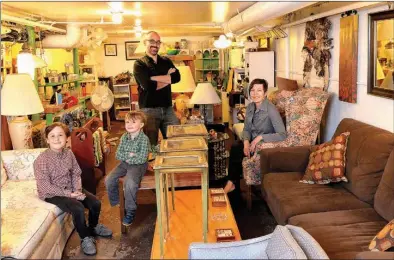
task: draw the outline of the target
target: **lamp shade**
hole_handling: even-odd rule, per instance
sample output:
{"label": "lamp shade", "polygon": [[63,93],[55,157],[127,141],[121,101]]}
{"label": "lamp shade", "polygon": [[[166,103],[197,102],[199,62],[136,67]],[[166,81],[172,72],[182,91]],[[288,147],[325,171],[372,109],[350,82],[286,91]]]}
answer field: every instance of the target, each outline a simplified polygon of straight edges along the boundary
{"label": "lamp shade", "polygon": [[199,83],[196,88],[194,92],[190,101],[191,104],[217,104],[221,103],[221,100],[218,95],[211,83]]}
{"label": "lamp shade", "polygon": [[5,77],[5,80],[3,86],[1,90],[1,114],[9,116],[21,116],[35,114],[39,113],[44,111],[42,104],[35,86],[29,74],[10,74]]}
{"label": "lamp shade", "polygon": [[196,86],[189,66],[180,66],[176,68],[180,71],[179,72],[181,77],[181,79],[178,83],[174,84],[171,85],[171,88],[172,92],[177,93],[193,92],[195,90]]}

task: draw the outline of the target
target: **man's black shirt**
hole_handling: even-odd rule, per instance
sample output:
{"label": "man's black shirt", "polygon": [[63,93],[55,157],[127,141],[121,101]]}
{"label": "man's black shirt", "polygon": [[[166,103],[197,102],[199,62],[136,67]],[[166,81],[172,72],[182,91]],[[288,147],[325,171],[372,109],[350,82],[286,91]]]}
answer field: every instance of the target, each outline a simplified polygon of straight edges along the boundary
{"label": "man's black shirt", "polygon": [[180,76],[179,72],[169,58],[157,55],[157,63],[155,63],[153,59],[147,55],[146,55],[140,59],[136,60],[134,64],[134,69],[133,73],[135,78],[138,85],[139,97],[139,107],[144,108],[167,107],[172,106],[171,87],[170,85],[163,88],[159,90],[156,90],[157,86],[157,81],[153,81],[150,79],[152,76],[156,76],[167,75],[169,68],[174,68],[177,70],[171,74],[171,85],[180,81]]}

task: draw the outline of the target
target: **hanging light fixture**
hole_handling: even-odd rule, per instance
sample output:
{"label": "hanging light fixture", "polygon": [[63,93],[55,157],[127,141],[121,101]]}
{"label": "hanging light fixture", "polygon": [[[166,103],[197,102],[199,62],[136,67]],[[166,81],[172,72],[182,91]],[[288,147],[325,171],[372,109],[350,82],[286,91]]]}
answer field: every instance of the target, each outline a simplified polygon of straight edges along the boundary
{"label": "hanging light fixture", "polygon": [[222,48],[227,48],[231,46],[231,40],[227,39],[225,35],[220,35],[219,39],[214,41],[214,47],[217,48],[224,49]]}
{"label": "hanging light fixture", "polygon": [[18,72],[19,74],[26,73],[30,75],[32,79],[34,79],[35,71],[36,68],[42,68],[47,66],[46,62],[40,58],[35,55],[32,54],[31,51],[28,46],[27,43],[24,43],[21,50],[17,56],[17,60]]}

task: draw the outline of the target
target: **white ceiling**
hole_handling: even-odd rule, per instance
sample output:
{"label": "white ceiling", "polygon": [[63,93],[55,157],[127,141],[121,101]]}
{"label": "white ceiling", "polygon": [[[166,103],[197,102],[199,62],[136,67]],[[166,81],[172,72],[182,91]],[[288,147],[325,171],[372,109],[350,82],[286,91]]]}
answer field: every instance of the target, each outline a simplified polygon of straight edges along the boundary
{"label": "white ceiling", "polygon": [[[141,18],[143,30],[156,30],[163,36],[194,35],[202,35],[207,36],[214,35],[218,35],[223,32],[220,26],[220,22],[228,21],[232,17],[256,2],[220,2],[226,7],[228,11],[218,10],[213,2],[140,2]],[[14,2],[2,1],[2,12],[20,16],[24,18],[45,19],[46,21],[67,22],[100,22],[102,16],[105,22],[111,22],[111,14],[102,15],[97,12],[102,11],[108,11],[110,8],[107,2]],[[111,33],[121,30],[132,30],[137,17],[133,15],[124,15],[123,23],[119,25],[98,25]],[[123,10],[136,10],[136,2],[123,2]],[[64,28],[64,24],[53,24],[57,27]],[[121,33],[117,36],[124,36],[128,34]],[[222,15],[221,21],[217,20]]]}

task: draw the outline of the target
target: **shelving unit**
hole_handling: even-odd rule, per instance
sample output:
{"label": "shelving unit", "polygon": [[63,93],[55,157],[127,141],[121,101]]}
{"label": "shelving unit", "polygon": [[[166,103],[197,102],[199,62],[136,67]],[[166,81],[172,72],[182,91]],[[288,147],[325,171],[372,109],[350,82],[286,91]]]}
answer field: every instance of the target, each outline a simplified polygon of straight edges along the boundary
{"label": "shelving unit", "polygon": [[196,83],[205,82],[216,83],[212,80],[218,75],[221,68],[220,63],[220,53],[218,49],[210,48],[212,49],[197,50],[195,56],[196,54],[195,65],[195,79]]}
{"label": "shelving unit", "polygon": [[127,111],[131,111],[131,107],[132,99],[130,95],[130,85],[128,84],[115,84],[113,85],[114,91],[114,100],[115,116],[116,120],[121,120],[125,119],[123,114]]}
{"label": "shelving unit", "polygon": [[[79,64],[80,70],[81,79],[80,83],[85,85],[87,95],[90,95],[91,93],[98,84],[98,78],[97,65],[95,64]],[[91,73],[89,73],[94,75],[94,79],[83,79],[82,77],[83,73],[87,70],[91,70]]]}

